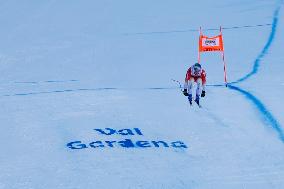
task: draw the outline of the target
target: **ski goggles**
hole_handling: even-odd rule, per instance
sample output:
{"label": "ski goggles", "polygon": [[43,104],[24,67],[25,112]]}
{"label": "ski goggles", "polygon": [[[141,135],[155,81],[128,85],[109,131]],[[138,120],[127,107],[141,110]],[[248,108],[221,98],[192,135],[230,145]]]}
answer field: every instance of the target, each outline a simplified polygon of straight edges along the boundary
{"label": "ski goggles", "polygon": [[194,66],[193,68],[195,72],[198,72],[202,69],[198,66]]}

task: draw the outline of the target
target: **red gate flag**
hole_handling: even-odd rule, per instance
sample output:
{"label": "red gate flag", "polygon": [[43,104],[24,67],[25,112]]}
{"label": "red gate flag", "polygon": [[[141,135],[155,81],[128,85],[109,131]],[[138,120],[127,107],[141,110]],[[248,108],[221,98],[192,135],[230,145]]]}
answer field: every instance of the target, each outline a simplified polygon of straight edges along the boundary
{"label": "red gate flag", "polygon": [[222,34],[220,34],[220,35],[212,37],[208,37],[203,35],[200,35],[199,40],[199,52],[214,51],[224,51],[223,45],[223,41]]}
{"label": "red gate flag", "polygon": [[227,87],[227,75],[225,58],[224,53],[224,48],[222,32],[222,28],[220,26],[220,34],[216,36],[212,37],[208,37],[202,34],[202,31],[200,26],[199,44],[198,55],[198,61],[200,64],[200,56],[202,52],[215,51],[220,51],[222,54],[222,58],[224,66],[224,79],[226,87]]}

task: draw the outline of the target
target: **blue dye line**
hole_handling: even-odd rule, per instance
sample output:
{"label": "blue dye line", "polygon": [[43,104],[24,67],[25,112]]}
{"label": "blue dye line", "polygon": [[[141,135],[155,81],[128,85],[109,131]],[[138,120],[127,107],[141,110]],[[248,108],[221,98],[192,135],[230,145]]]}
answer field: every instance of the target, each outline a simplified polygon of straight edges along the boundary
{"label": "blue dye line", "polygon": [[61,83],[72,82],[76,82],[80,80],[71,79],[73,80],[55,80],[39,81],[17,81],[13,83],[18,84],[33,84],[48,83]]}
{"label": "blue dye line", "polygon": [[238,81],[231,82],[228,84],[234,84],[242,82],[246,80],[257,73],[258,72],[261,60],[267,53],[275,37],[276,32],[277,28],[278,21],[278,17],[281,6],[281,3],[280,6],[276,9],[274,13],[272,25],[270,34],[266,44],[260,53],[257,57],[254,62],[254,65],[252,71],[243,77],[237,80]]}
{"label": "blue dye line", "polygon": [[235,86],[229,85],[228,87],[233,90],[237,91],[241,93],[256,106],[257,110],[261,113],[263,117],[263,121],[267,124],[271,125],[272,128],[278,133],[279,137],[283,143],[284,141],[284,133],[282,129],[280,124],[279,123],[269,111],[259,99],[258,99],[253,95],[247,91],[244,90],[240,88]]}
{"label": "blue dye line", "polygon": [[[124,33],[123,35],[127,36],[140,35],[147,35],[164,34],[180,33],[195,32],[200,31],[197,29],[185,29],[183,30],[178,30],[160,31],[145,32],[129,33]],[[248,25],[238,26],[226,27],[222,27],[223,30],[231,30],[236,29],[249,28],[260,27],[269,26],[272,24],[259,24],[255,25]],[[221,29],[217,28],[206,28],[202,30],[205,31],[218,31]]]}
{"label": "blue dye line", "polygon": [[[274,40],[277,28],[278,22],[279,13],[283,0],[282,0],[277,8],[274,12],[273,20],[272,25],[271,32],[267,41],[267,42],[262,50],[255,60],[254,65],[252,71],[243,77],[234,82],[230,82],[228,86],[230,88],[229,89],[237,91],[241,93],[242,94],[255,105],[257,109],[262,115],[264,123],[269,125],[278,133],[279,137],[284,144],[284,133],[281,126],[274,116],[269,111],[262,102],[253,95],[247,91],[238,87],[232,85],[230,84],[235,84],[240,83],[248,79],[252,76],[258,73],[260,65],[262,59],[267,53],[272,44],[273,40]],[[217,85],[214,86],[217,87]]]}
{"label": "blue dye line", "polygon": [[58,90],[50,91],[46,91],[32,92],[20,93],[10,94],[2,95],[2,97],[20,96],[24,96],[37,95],[44,94],[61,93],[71,92],[86,91],[99,91],[116,90],[174,90],[178,88],[176,87],[159,87],[141,88],[117,88],[108,87],[104,88],[88,88],[72,89]]}
{"label": "blue dye line", "polygon": [[26,96],[35,95],[44,94],[61,93],[71,92],[82,91],[99,91],[104,90],[102,91],[109,90],[117,90],[117,88],[84,88],[80,89],[71,89],[59,90],[49,91],[33,92],[22,93],[10,94],[3,95],[3,97],[20,96]]}

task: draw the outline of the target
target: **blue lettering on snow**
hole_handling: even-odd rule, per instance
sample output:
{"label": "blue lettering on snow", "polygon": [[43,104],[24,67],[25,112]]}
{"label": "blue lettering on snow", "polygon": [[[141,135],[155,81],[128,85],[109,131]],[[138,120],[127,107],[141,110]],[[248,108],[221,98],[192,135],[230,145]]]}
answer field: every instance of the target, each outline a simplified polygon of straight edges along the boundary
{"label": "blue lettering on snow", "polygon": [[100,133],[98,134],[108,135],[112,135],[116,134],[123,135],[143,135],[140,129],[139,128],[129,129],[123,129],[117,130],[110,128],[107,128],[103,129],[93,129],[98,132]]}
{"label": "blue lettering on snow", "polygon": [[99,132],[101,134],[107,135],[111,135],[116,133],[116,130],[109,128],[105,128],[106,132],[102,129],[93,129]]}
{"label": "blue lettering on snow", "polygon": [[184,143],[180,141],[173,142],[169,143],[172,145],[170,146],[167,142],[163,141],[133,141],[130,139],[124,139],[126,140],[116,141],[94,141],[89,143],[88,145],[84,143],[81,141],[77,141],[71,142],[67,144],[67,147],[71,149],[83,149],[88,148],[88,146],[92,148],[103,148],[108,147],[112,148],[116,147],[133,148],[148,148],[152,147],[159,148],[167,148],[171,147],[176,148],[188,148]]}
{"label": "blue lettering on snow", "polygon": [[[91,148],[95,149],[100,148],[112,148],[116,147],[131,148],[152,148],[150,147],[159,148],[188,148],[186,144],[181,141],[168,142],[162,141],[164,140],[150,141],[144,141],[140,140],[138,141],[134,141],[131,139],[123,139],[125,140],[113,141],[109,140],[101,141],[100,140],[96,141],[92,141],[89,143],[85,143],[79,140],[77,141],[69,142],[66,146],[71,149],[82,149]],[[110,128],[107,128],[103,129],[93,129],[96,131],[100,134],[110,136],[108,135],[113,135],[115,134],[125,136],[143,135],[140,129],[139,128],[127,129],[120,129],[118,130]]]}

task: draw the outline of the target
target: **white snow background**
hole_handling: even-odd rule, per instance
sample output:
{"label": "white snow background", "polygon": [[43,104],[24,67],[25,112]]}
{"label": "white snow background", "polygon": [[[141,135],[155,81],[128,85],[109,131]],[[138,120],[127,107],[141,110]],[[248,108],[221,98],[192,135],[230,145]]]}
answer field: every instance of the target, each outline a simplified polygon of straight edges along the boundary
{"label": "white snow background", "polygon": [[[60,0],[12,0],[6,1],[0,0],[0,137],[1,141],[0,164],[0,189],[202,189],[280,189],[284,188],[284,124],[283,107],[284,79],[283,75],[284,63],[283,45],[284,21],[283,1],[275,0],[205,0],[201,1],[179,0],[145,0],[141,1],[125,0]],[[170,79],[183,81],[187,68],[197,60],[198,31],[200,25],[204,30],[204,34],[211,36],[217,35],[219,26],[224,26],[225,56],[228,68],[229,88],[223,87],[223,70],[221,58],[218,53],[201,54],[201,63],[207,72],[208,82],[206,97],[201,100],[203,108],[195,106],[190,108],[186,98],[181,93],[178,84]],[[108,146],[93,148],[88,144],[94,141],[120,141],[127,139],[134,141],[182,141],[187,147],[157,147],[149,143],[150,147],[123,147],[117,143],[112,147]],[[138,128],[144,135],[122,135],[118,133],[111,135],[104,135],[94,130],[109,128],[117,130]],[[88,148],[78,149],[70,149],[67,144],[74,141],[82,141]]]}

